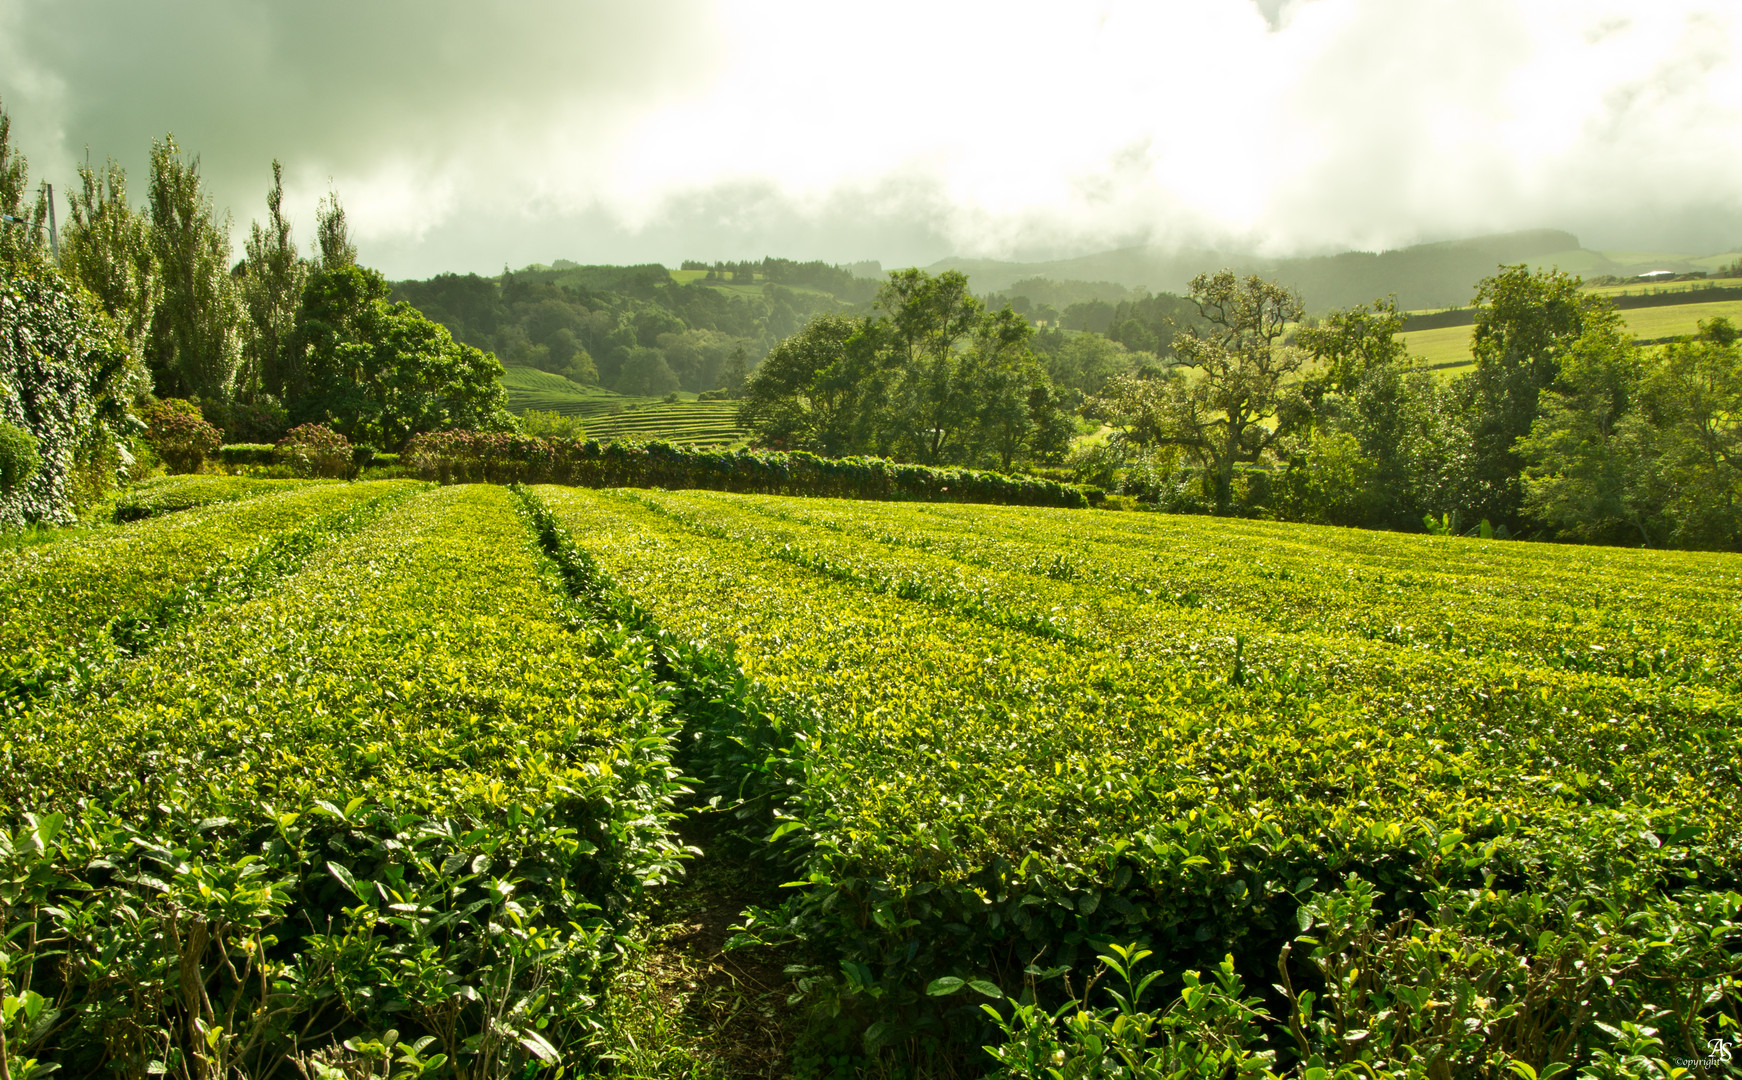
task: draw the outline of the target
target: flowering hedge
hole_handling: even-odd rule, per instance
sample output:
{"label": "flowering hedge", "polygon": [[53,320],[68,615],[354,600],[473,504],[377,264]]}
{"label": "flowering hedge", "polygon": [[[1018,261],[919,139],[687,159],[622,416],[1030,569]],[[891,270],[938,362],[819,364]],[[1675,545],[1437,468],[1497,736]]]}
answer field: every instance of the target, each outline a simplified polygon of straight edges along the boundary
{"label": "flowering hedge", "polygon": [[423,477],[445,483],[552,483],[591,487],[655,487],[886,500],[915,500],[1073,507],[1089,505],[1081,488],[1048,480],[959,468],[939,468],[893,462],[875,457],[825,458],[802,452],[700,450],[661,442],[641,443],[536,437],[509,433],[451,431],[414,436],[406,445],[400,461]]}
{"label": "flowering hedge", "polygon": [[199,407],[186,400],[172,398],[151,403],[141,410],[140,419],[147,425],[146,440],[166,466],[169,472],[178,474],[198,472],[208,457],[217,455],[222,439],[220,431],[204,419]]}

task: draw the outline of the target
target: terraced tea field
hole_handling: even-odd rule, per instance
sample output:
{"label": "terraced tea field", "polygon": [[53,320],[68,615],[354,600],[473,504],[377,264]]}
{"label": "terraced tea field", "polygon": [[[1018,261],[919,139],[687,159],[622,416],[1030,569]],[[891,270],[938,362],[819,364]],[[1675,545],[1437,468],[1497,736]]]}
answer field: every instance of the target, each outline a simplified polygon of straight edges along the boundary
{"label": "terraced tea field", "polygon": [[[677,876],[731,857],[773,873],[785,902],[736,914],[743,941],[787,950],[796,992],[851,1041],[850,1070],[921,1075],[1393,1076],[1664,1075],[1742,1021],[1742,764],[1742,558],[1522,544],[1146,514],[654,491],[388,483],[247,490],[95,534],[0,556],[5,643],[0,866],[9,1050],[83,1074],[108,1061],[130,1074],[219,1075],[372,1068],[399,1051],[369,1050],[392,1027],[418,1075],[535,1075],[560,1060],[573,1074],[628,1060],[610,1046],[614,970],[637,963],[639,914]],[[698,850],[675,839],[680,814],[724,822]],[[1098,975],[1135,945],[1148,952],[1131,984]]]}
{"label": "terraced tea field", "polygon": [[518,414],[533,409],[583,418],[587,436],[602,439],[664,440],[680,444],[730,444],[744,441],[749,433],[737,425],[737,401],[688,401],[668,402],[653,398],[628,397],[594,386],[580,386],[560,376],[530,368],[508,367],[504,381],[512,411]]}
{"label": "terraced tea field", "polygon": [[690,401],[641,405],[623,411],[591,418],[586,421],[587,436],[601,439],[619,439],[664,440],[680,444],[736,443],[745,440],[749,432],[738,426],[737,417],[739,403],[735,401]]}

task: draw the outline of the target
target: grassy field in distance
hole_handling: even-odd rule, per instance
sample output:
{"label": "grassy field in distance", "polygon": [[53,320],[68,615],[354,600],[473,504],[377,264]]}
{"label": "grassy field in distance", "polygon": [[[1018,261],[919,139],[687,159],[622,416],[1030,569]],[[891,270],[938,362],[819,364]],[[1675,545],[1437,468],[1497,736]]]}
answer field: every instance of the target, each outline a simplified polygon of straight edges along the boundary
{"label": "grassy field in distance", "polygon": [[1742,320],[1742,301],[1723,301],[1714,303],[1692,304],[1626,310],[1621,313],[1628,327],[1639,337],[1648,340],[1677,335],[1697,333],[1699,322],[1723,316],[1733,321]]}
{"label": "grassy field in distance", "polygon": [[[1646,340],[1696,333],[1700,322],[1720,316],[1742,322],[1742,301],[1722,301],[1713,303],[1679,305],[1624,310],[1620,313],[1627,326],[1637,337]],[[1472,328],[1468,325],[1407,332],[1400,336],[1409,354],[1421,366],[1433,368],[1441,375],[1451,375],[1467,369],[1471,362],[1469,347]],[[1457,366],[1439,367],[1460,362]]]}
{"label": "grassy field in distance", "polygon": [[1732,278],[1708,278],[1697,280],[1677,281],[1655,284],[1644,281],[1634,281],[1617,285],[1588,285],[1583,288],[1585,292],[1612,298],[1619,297],[1697,292],[1714,288],[1742,288],[1742,279]]}
{"label": "grassy field in distance", "polygon": [[1407,332],[1399,335],[1409,356],[1420,365],[1448,372],[1453,369],[1437,369],[1437,365],[1462,361],[1465,366],[1471,362],[1469,347],[1471,331],[1471,326],[1457,326]]}

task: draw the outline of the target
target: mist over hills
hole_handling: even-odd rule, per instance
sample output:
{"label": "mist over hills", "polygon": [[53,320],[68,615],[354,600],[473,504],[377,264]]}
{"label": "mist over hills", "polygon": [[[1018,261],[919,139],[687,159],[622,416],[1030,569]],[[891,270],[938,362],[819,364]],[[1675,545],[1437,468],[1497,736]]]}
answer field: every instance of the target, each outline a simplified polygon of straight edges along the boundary
{"label": "mist over hills", "polygon": [[1327,256],[1274,258],[1206,249],[1186,250],[1134,247],[1060,260],[1025,263],[948,257],[926,268],[934,272],[952,268],[967,274],[976,293],[1005,292],[1026,279],[1107,283],[1111,294],[1137,289],[1184,294],[1193,275],[1225,268],[1275,279],[1300,290],[1310,312],[1350,307],[1392,294],[1404,310],[1451,308],[1469,303],[1476,283],[1502,264],[1526,263],[1538,267],[1552,267],[1587,278],[1604,275],[1631,276],[1651,270],[1679,272],[1714,271],[1735,258],[1734,253],[1701,255],[1662,253],[1603,252],[1584,249],[1575,235],[1561,230],[1539,229],[1418,245],[1379,253],[1350,251]]}

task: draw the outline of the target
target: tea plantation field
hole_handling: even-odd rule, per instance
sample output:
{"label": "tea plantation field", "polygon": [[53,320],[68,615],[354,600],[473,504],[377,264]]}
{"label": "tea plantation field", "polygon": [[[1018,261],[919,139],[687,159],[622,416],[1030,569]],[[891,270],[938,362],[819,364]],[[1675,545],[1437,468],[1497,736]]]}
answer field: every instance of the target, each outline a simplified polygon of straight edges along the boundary
{"label": "tea plantation field", "polygon": [[[140,521],[0,556],[0,888],[9,1076],[52,1062],[66,1075],[540,1075],[632,1075],[612,1045],[612,972],[636,961],[647,902],[728,848],[774,875],[784,901],[741,912],[739,942],[787,956],[794,991],[847,1056],[794,1055],[813,1075],[1455,1077],[1732,1075],[1727,1049],[1742,1032],[1742,560],[1733,556],[1522,544],[1146,514],[680,492],[373,483],[221,488],[208,501],[179,486],[174,507]],[[728,823],[698,849],[676,838],[689,813]]]}
{"label": "tea plantation field", "polygon": [[679,444],[729,444],[746,440],[749,433],[737,424],[739,401],[686,401],[640,405],[618,412],[594,417],[585,421],[588,436],[600,439],[661,439]]}

